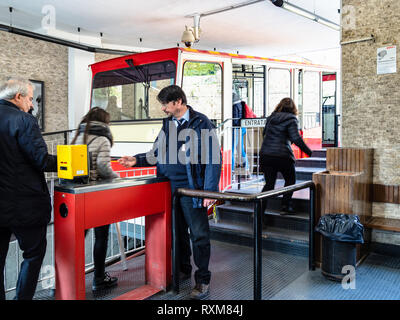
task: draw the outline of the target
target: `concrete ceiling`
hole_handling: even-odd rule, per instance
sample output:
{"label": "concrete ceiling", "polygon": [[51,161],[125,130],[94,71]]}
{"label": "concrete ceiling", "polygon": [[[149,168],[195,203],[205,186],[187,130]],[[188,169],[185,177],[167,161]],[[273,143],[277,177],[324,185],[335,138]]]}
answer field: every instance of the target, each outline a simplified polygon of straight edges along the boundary
{"label": "concrete ceiling", "polygon": [[[193,19],[187,15],[207,12],[246,2],[246,0],[134,0],[71,0],[67,1],[55,0],[0,0],[0,23],[32,31],[48,34],[83,43],[91,43],[102,47],[128,50],[139,47],[156,49],[174,47],[179,43],[185,26],[193,26]],[[275,6],[268,0],[201,18],[200,23],[201,33],[199,42],[192,46],[197,49],[213,50],[269,57],[281,57],[297,55],[314,61],[312,62],[338,65],[340,32]],[[340,0],[291,0],[292,3],[340,25]],[[51,32],[42,28],[42,23],[49,11],[42,12],[46,5],[54,7],[55,19],[55,30]],[[9,13],[9,7],[14,7],[13,13]],[[76,31],[79,26],[81,31]]]}

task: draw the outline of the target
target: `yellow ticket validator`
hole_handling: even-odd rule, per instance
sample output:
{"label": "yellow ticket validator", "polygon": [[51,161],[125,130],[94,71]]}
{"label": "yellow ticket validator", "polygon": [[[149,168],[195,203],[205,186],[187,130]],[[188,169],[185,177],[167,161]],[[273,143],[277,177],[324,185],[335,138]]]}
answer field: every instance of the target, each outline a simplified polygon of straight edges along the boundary
{"label": "yellow ticket validator", "polygon": [[88,156],[87,145],[57,145],[57,162],[58,176],[60,179],[73,180],[80,177],[88,177]]}

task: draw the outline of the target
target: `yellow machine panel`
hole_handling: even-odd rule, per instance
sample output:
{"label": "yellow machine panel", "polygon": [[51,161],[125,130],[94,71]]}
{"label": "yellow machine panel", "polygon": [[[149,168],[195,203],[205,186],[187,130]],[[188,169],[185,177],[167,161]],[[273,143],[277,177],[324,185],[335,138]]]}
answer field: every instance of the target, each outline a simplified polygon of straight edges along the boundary
{"label": "yellow machine panel", "polygon": [[58,176],[60,179],[73,180],[78,177],[88,177],[88,158],[87,145],[57,145],[57,160]]}

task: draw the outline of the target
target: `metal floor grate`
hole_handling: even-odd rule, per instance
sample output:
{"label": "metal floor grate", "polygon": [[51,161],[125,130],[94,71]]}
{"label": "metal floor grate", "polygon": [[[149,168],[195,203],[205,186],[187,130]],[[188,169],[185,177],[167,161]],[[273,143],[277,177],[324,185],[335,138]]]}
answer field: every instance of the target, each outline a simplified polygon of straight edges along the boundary
{"label": "metal floor grate", "polygon": [[[212,274],[210,286],[210,295],[205,299],[218,300],[253,300],[253,248],[242,246],[212,240],[211,249],[210,270]],[[263,299],[269,299],[297,278],[307,271],[308,265],[308,258],[304,257],[290,255],[277,252],[263,250],[263,280],[262,293]],[[192,286],[194,286],[194,279],[184,281],[180,285],[180,292],[177,296],[172,292],[160,293],[152,297],[153,300],[183,300],[188,299]]]}
{"label": "metal floor grate", "polygon": [[[263,266],[262,273],[263,277],[262,296],[264,300],[377,300],[385,299],[390,300],[400,299],[400,258],[371,253],[367,258],[356,270],[356,289],[343,289],[340,283],[328,280],[321,274],[321,270],[308,271],[308,257],[272,251],[263,250]],[[212,275],[209,296],[204,299],[219,300],[253,300],[253,248],[212,240],[210,268]],[[119,286],[100,295],[93,296],[91,289],[92,274],[86,275],[86,299],[109,300],[144,284],[144,255],[128,260],[128,271],[123,271],[120,263],[106,268],[110,274],[119,278]],[[149,300],[187,300],[194,282],[193,278],[180,283],[180,294],[176,295],[171,291],[158,293]],[[43,290],[36,293],[35,299],[42,300],[52,300],[51,290]]]}
{"label": "metal floor grate", "polygon": [[93,294],[92,290],[91,290],[94,273],[92,272],[86,275],[86,300],[110,300],[134,289],[140,287],[145,284],[145,254],[126,261],[127,263],[128,270],[124,271],[121,263],[114,264],[106,268],[106,271],[110,273],[110,275],[118,278],[118,286],[110,289],[100,291],[99,293]]}
{"label": "metal floor grate", "polygon": [[400,258],[396,257],[387,256],[371,253],[367,258],[356,270],[355,289],[344,289],[340,282],[329,281],[322,275],[319,268],[313,272],[307,272],[272,298],[275,300],[400,300],[400,288],[398,284],[400,283]]}

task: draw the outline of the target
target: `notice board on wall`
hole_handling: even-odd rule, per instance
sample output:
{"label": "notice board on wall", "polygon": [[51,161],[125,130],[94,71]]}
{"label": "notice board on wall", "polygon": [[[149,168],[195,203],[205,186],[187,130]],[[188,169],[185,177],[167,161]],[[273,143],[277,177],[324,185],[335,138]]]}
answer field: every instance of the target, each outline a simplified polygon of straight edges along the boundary
{"label": "notice board on wall", "polygon": [[397,71],[397,67],[396,46],[388,46],[386,47],[378,48],[377,51],[377,74],[387,74],[396,73]]}

